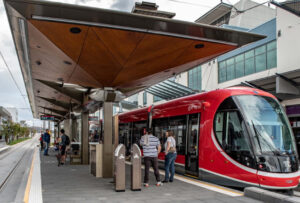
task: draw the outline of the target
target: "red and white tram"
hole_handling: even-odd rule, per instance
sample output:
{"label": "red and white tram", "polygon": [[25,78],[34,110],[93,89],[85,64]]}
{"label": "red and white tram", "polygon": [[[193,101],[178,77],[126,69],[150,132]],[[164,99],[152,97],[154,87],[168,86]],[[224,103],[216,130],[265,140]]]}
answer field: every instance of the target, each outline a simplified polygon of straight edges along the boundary
{"label": "red and white tram", "polygon": [[[124,143],[128,150],[132,143],[138,143],[151,117],[153,133],[161,140],[163,146],[166,130],[173,130],[177,144],[176,172],[191,175],[201,179],[223,185],[239,187],[252,186],[258,186],[270,189],[290,189],[298,186],[300,177],[298,156],[292,131],[285,112],[274,96],[261,90],[243,87],[232,87],[234,88],[223,89],[207,92],[173,100],[165,103],[124,113],[119,115],[119,142]],[[164,153],[159,153],[161,165],[164,159]]]}

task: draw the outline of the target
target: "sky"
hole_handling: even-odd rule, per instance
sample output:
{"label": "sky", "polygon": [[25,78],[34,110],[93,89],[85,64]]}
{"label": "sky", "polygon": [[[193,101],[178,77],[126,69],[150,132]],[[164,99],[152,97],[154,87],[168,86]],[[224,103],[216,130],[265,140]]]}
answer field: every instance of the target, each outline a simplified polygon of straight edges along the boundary
{"label": "sky", "polygon": [[[41,122],[33,118],[28,99],[21,71],[16,53],[15,48],[10,29],[6,14],[4,7],[3,0],[0,0],[0,24],[1,22],[0,31],[0,106],[7,107],[13,107],[18,108],[19,120],[26,120],[27,124],[32,125],[34,121],[36,126],[40,126]],[[176,13],[175,19],[194,22],[198,18],[204,14],[209,10],[218,4],[221,0],[147,0],[145,1],[153,2],[159,5],[159,10],[172,12]],[[125,11],[126,12],[130,12],[135,2],[141,2],[141,0],[46,0],[49,1],[53,1],[101,8]],[[235,4],[239,0],[223,0],[224,3]],[[253,0],[259,3],[265,2],[265,0]]]}

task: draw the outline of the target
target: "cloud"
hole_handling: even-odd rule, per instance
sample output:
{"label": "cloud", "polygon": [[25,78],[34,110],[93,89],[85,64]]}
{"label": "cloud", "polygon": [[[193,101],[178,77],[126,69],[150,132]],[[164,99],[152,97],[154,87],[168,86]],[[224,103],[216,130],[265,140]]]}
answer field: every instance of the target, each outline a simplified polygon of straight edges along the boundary
{"label": "cloud", "polygon": [[111,9],[119,10],[124,11],[129,11],[127,12],[131,11],[136,1],[137,0],[114,0],[114,2],[111,7]]}

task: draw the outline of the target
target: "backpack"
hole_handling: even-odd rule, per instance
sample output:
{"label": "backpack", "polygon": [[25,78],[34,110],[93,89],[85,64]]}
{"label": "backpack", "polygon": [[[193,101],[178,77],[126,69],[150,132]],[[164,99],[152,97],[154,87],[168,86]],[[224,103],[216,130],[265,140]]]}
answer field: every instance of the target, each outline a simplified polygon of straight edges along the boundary
{"label": "backpack", "polygon": [[69,136],[65,135],[66,137],[65,144],[68,145],[70,144],[70,141]]}

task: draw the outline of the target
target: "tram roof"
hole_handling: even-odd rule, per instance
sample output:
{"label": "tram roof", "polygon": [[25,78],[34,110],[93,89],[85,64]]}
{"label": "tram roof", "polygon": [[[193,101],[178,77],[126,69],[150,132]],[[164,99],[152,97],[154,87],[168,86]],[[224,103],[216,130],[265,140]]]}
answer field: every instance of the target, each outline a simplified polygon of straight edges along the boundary
{"label": "tram roof", "polygon": [[146,107],[123,113],[118,115],[120,123],[135,122],[147,120],[148,116],[149,108],[152,108],[153,118],[163,118],[167,117],[185,115],[189,114],[198,113],[206,110],[204,102],[209,102],[210,111],[214,111],[214,109],[218,108],[219,104],[227,98],[231,96],[240,95],[257,95],[270,97],[275,98],[275,96],[267,92],[257,89],[248,87],[240,86],[236,86],[223,89],[219,89],[207,92],[204,92],[179,98],[156,105],[154,105],[151,107]]}
{"label": "tram roof", "polygon": [[26,87],[34,116],[38,118],[40,106],[60,110],[69,110],[65,104],[78,105],[82,103],[82,94],[95,88],[111,87],[129,96],[177,74],[222,54],[241,46],[264,38],[264,36],[256,34],[222,28],[201,24],[151,16],[147,16],[117,11],[51,2],[31,0],[5,0],[5,5]]}

